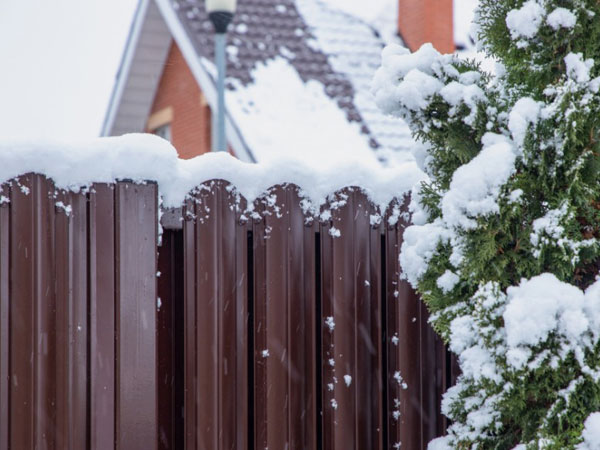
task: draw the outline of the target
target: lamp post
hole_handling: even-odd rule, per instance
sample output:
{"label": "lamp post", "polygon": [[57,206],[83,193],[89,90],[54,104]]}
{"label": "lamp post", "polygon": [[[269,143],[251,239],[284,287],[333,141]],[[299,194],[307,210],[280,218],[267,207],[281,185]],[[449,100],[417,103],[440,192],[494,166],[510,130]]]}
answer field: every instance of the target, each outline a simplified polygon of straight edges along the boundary
{"label": "lamp post", "polygon": [[213,116],[212,151],[227,151],[227,144],[225,132],[225,83],[226,61],[225,49],[226,43],[226,34],[227,28],[233,17],[236,6],[236,0],[206,0],[206,9],[215,29],[215,58],[218,74],[217,90],[218,94],[218,99],[217,114]]}

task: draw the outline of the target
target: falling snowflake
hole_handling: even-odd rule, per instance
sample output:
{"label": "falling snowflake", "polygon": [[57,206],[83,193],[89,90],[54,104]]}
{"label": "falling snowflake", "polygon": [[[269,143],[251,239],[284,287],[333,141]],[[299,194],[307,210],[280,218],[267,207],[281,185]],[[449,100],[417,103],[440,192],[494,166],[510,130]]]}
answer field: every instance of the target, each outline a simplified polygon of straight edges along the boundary
{"label": "falling snowflake", "polygon": [[402,389],[406,390],[408,387],[404,380],[403,379],[399,371],[396,371],[394,374],[394,378],[402,388]]}
{"label": "falling snowflake", "polygon": [[327,326],[328,326],[331,331],[333,331],[335,327],[335,322],[333,317],[331,316],[330,316],[326,318],[325,322]]}

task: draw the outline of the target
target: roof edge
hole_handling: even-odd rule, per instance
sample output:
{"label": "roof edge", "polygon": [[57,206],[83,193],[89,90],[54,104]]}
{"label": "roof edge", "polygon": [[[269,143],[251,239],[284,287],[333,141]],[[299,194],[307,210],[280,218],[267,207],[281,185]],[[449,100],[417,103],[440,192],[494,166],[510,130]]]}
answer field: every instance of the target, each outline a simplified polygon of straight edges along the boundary
{"label": "roof edge", "polygon": [[150,0],[139,0],[134,15],[133,23],[129,32],[120,64],[116,76],[116,80],[111,95],[101,130],[100,135],[104,137],[109,136],[114,124],[118,110],[129,74],[143,25],[147,15],[148,6]]}

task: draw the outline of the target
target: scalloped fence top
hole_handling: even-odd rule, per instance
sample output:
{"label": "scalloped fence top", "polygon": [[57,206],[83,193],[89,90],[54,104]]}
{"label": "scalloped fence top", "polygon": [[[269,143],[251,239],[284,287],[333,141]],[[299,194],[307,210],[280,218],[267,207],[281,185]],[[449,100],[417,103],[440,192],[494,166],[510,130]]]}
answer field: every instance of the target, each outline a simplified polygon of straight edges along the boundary
{"label": "scalloped fence top", "polygon": [[250,204],[275,185],[296,184],[301,190],[301,196],[317,208],[326,202],[329,195],[348,187],[358,187],[383,212],[394,198],[401,198],[423,179],[424,175],[413,162],[393,168],[384,168],[376,163],[350,159],[340,161],[334,165],[309,166],[301,160],[285,158],[284,148],[280,160],[256,164],[244,163],[225,153],[210,153],[188,160],[178,159],[176,150],[166,141],[151,134],[131,134],[118,137],[102,138],[79,144],[13,142],[0,144],[0,184],[27,173],[37,173],[52,179],[57,189],[77,191],[94,183],[110,183],[120,180],[129,180],[137,183],[156,182],[163,207],[180,207],[192,190],[206,181],[220,179],[231,183]]}

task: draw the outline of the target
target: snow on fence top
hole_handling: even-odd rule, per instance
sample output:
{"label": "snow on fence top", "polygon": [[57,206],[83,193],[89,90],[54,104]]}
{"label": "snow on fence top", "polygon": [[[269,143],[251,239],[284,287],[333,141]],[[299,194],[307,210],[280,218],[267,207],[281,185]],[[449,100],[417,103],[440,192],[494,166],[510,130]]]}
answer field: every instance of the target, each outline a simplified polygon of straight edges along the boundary
{"label": "snow on fence top", "polygon": [[93,183],[110,183],[119,180],[131,180],[142,183],[152,181],[157,183],[164,207],[177,207],[181,205],[190,191],[205,181],[220,179],[229,182],[251,203],[272,186],[284,184],[294,184],[302,189],[302,196],[318,207],[326,202],[327,196],[345,187],[360,187],[373,203],[383,211],[394,198],[401,197],[425,176],[412,162],[393,168],[384,168],[373,162],[347,159],[331,166],[311,167],[296,159],[283,158],[266,163],[256,164],[244,163],[225,153],[211,153],[188,160],[179,159],[176,151],[170,143],[157,136],[148,134],[130,134],[119,137],[100,138],[82,144],[36,143],[0,143],[0,184],[27,173],[38,173],[53,179],[57,188],[76,191]]}

